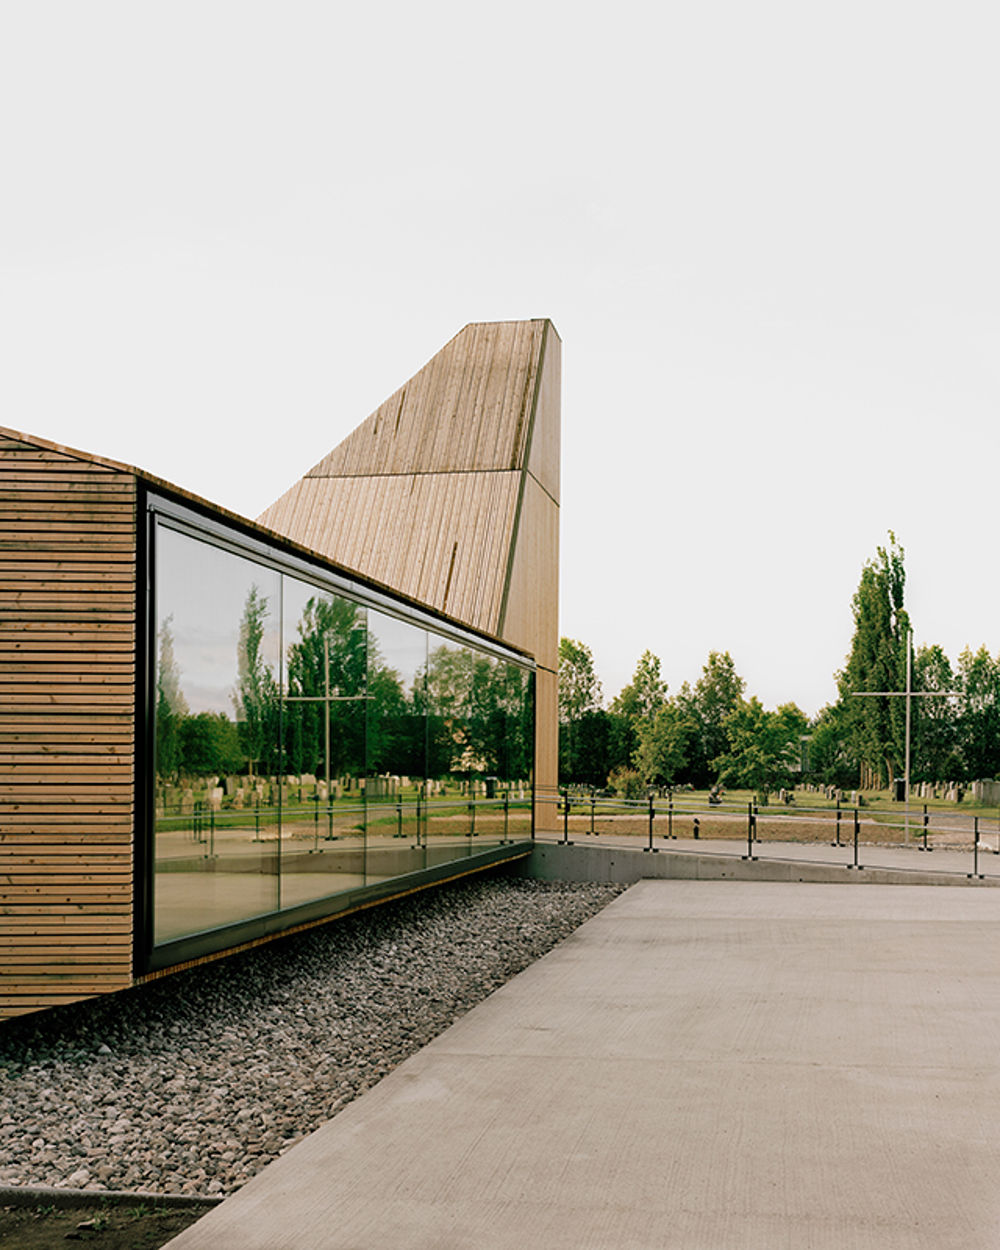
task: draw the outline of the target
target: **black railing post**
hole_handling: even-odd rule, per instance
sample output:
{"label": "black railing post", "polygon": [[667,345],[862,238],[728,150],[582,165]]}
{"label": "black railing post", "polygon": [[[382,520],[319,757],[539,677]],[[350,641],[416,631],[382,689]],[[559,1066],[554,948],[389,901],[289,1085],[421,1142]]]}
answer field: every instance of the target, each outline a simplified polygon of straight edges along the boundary
{"label": "black railing post", "polygon": [[570,808],[569,794],[568,789],[562,792],[564,826],[562,843],[566,845],[570,845],[568,834],[568,823]]}
{"label": "black railing post", "polygon": [[397,838],[403,838],[403,810],[401,796],[397,801],[396,809],[397,811]]}
{"label": "black railing post", "polygon": [[848,866],[849,869],[861,870],[861,867],[858,861],[859,831],[860,825],[858,807],[855,807],[853,814],[853,864]]}
{"label": "black railing post", "polygon": [[509,787],[504,794],[504,803],[503,807],[504,813],[504,842],[509,842]]}
{"label": "black railing post", "polygon": [[671,790],[668,800],[668,830],[667,837],[672,840],[674,836],[673,833],[673,795]]}
{"label": "black railing post", "polygon": [[756,819],[753,802],[748,802],[747,807],[747,816],[748,820],[747,829],[747,854],[742,857],[745,861],[755,861],[757,857],[753,853],[753,843],[755,836]]}
{"label": "black railing post", "polygon": [[968,875],[968,879],[983,879],[978,870],[979,840],[979,818],[978,815],[974,817],[974,854],[973,873]]}
{"label": "black railing post", "polygon": [[590,834],[596,837],[595,822],[596,792],[592,790],[590,798]]}
{"label": "black railing post", "polygon": [[654,847],[653,842],[653,829],[655,816],[654,799],[651,791],[648,796],[648,845],[644,850],[650,852],[658,853],[658,848]]}
{"label": "black railing post", "polygon": [[470,837],[474,837],[477,836],[475,828],[475,821],[476,807],[475,796],[473,792],[469,806],[471,815],[470,824]]}
{"label": "black railing post", "polygon": [[839,798],[836,804],[836,832],[835,841],[832,845],[839,847],[842,845],[840,835],[841,819],[842,819],[841,804]]}
{"label": "black railing post", "polygon": [[255,802],[255,833],[254,842],[260,842],[260,802],[259,796]]}
{"label": "black railing post", "polygon": [[933,850],[928,844],[928,830],[929,822],[928,807],[926,803],[923,805],[922,828],[922,833],[923,845],[917,849],[926,852]]}

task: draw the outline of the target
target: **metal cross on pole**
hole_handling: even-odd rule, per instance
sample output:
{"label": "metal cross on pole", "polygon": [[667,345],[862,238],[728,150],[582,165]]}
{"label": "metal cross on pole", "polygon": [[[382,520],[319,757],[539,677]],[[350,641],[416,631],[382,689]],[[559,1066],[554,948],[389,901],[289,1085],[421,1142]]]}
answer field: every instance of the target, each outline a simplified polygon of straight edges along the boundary
{"label": "metal cross on pole", "polygon": [[323,636],[324,652],[324,694],[319,696],[284,696],[284,702],[317,702],[325,704],[324,715],[325,745],[325,776],[327,803],[329,807],[331,800],[330,743],[330,709],[332,703],[343,701],[362,701],[371,697],[366,694],[352,696],[340,695],[335,687],[331,694],[330,679],[329,635],[325,632]]}
{"label": "metal cross on pole", "polygon": [[904,800],[905,808],[904,820],[906,841],[909,839],[910,793],[911,723],[911,698],[938,697],[964,697],[961,691],[912,691],[912,646],[913,634],[910,630],[907,637],[906,687],[904,691],[867,691],[851,692],[853,697],[906,697],[905,720]]}

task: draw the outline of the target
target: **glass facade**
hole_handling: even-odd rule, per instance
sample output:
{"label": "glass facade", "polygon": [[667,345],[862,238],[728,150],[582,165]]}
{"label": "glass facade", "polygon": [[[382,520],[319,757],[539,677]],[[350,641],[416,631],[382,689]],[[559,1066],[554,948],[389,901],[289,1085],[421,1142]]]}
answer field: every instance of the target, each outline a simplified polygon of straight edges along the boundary
{"label": "glass facade", "polygon": [[151,532],[155,642],[153,683],[154,837],[151,937],[154,948],[284,912],[530,837],[533,730],[533,674],[525,662],[437,631],[430,619],[400,605],[398,615],[338,578],[336,586],[268,560],[265,553],[157,518]]}

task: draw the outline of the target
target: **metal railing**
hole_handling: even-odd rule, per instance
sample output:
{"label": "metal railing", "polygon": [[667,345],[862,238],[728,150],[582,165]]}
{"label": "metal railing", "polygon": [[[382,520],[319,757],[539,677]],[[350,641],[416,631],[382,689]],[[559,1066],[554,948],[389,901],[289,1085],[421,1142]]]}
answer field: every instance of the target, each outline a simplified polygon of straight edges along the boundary
{"label": "metal railing", "polygon": [[837,804],[824,807],[759,805],[755,802],[707,801],[674,793],[662,797],[652,793],[643,799],[609,798],[590,791],[564,789],[549,801],[548,818],[544,820],[538,838],[572,846],[574,840],[610,838],[655,854],[667,843],[698,842],[699,847],[675,848],[714,853],[733,854],[738,843],[742,859],[754,861],[769,853],[772,857],[837,863],[850,870],[879,866],[880,850],[938,852],[936,863],[913,861],[913,867],[984,879],[984,865],[994,865],[993,876],[1000,876],[1000,816],[922,808],[898,811]]}

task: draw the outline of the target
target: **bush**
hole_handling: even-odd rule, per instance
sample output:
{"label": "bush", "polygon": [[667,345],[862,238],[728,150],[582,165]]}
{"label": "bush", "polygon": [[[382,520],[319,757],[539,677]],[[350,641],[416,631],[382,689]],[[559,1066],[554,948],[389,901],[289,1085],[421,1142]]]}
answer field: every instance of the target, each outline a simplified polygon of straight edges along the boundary
{"label": "bush", "polygon": [[648,788],[637,771],[625,768],[620,768],[613,771],[608,778],[608,788],[616,796],[625,799],[641,799],[645,797]]}

